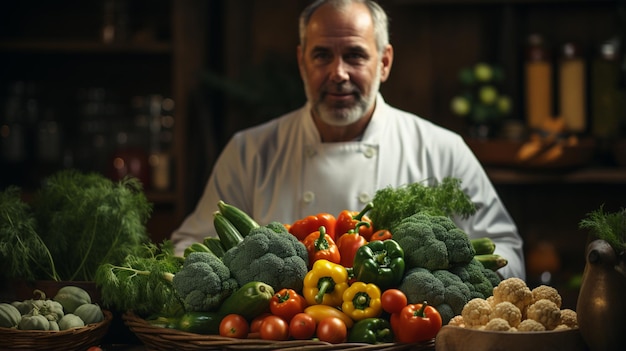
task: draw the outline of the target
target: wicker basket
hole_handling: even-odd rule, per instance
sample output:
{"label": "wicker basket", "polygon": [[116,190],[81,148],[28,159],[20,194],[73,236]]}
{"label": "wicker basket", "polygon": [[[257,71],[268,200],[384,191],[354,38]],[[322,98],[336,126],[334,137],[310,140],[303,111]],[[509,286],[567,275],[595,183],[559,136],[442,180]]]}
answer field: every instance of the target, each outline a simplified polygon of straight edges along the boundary
{"label": "wicker basket", "polygon": [[103,310],[105,319],[102,322],[89,324],[80,328],[76,328],[60,331],[20,330],[12,328],[0,328],[0,350],[33,350],[52,351],[85,350],[91,346],[97,345],[107,332],[112,319],[112,313],[107,310]]}
{"label": "wicker basket", "polygon": [[126,312],[122,317],[125,323],[129,328],[144,344],[148,350],[159,351],[176,350],[184,351],[207,350],[295,350],[301,351],[312,350],[381,350],[398,351],[402,350],[421,351],[435,350],[434,339],[425,343],[409,344],[391,343],[374,345],[355,343],[329,344],[325,342],[309,340],[276,341],[257,339],[239,339],[223,337],[216,335],[204,335],[185,332],[177,330],[154,326],[131,312]]}

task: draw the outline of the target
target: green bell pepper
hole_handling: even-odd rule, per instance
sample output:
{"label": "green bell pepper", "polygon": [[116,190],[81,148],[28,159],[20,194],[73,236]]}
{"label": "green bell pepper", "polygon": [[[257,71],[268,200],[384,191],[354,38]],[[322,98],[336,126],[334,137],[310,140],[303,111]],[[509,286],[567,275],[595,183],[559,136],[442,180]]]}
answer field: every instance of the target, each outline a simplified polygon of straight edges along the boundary
{"label": "green bell pepper", "polygon": [[404,251],[397,242],[392,239],[383,241],[375,240],[359,248],[356,253],[353,265],[353,274],[356,280],[377,285],[382,291],[398,285],[401,281],[403,277],[405,269]]}
{"label": "green bell pepper", "polygon": [[366,318],[355,323],[351,329],[347,341],[352,342],[374,344],[393,342],[394,338],[390,324],[385,318]]}

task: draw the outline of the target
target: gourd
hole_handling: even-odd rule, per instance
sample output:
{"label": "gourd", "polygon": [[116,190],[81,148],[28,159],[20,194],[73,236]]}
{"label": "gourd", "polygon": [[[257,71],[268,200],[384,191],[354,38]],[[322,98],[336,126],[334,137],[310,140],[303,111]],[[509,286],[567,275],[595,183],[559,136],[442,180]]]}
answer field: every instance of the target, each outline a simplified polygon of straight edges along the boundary
{"label": "gourd", "polygon": [[57,321],[49,321],[49,330],[52,331],[59,331],[60,329]]}
{"label": "gourd", "polygon": [[63,307],[67,313],[74,313],[77,307],[84,304],[88,304],[92,302],[89,293],[83,289],[79,287],[75,286],[64,286],[58,291],[53,300],[59,302]]}
{"label": "gourd", "polygon": [[22,316],[28,314],[32,311],[33,307],[33,302],[36,300],[30,299],[22,301],[15,301],[10,304],[12,305],[18,309]]}
{"label": "gourd", "polygon": [[62,330],[66,330],[72,328],[81,327],[85,326],[85,324],[83,320],[78,316],[74,314],[70,313],[64,315],[58,323],[59,329]]}
{"label": "gourd", "polygon": [[85,324],[98,323],[104,320],[104,315],[100,307],[96,304],[83,304],[78,307],[73,313],[78,316],[82,319]]}
{"label": "gourd", "polygon": [[18,325],[18,329],[25,330],[49,330],[50,324],[47,318],[42,315],[38,314],[27,314],[22,317]]}
{"label": "gourd", "polygon": [[5,303],[0,303],[0,327],[7,328],[12,328],[17,327],[21,319],[21,313],[16,307],[11,304]]}
{"label": "gourd", "polygon": [[50,321],[57,321],[61,319],[64,315],[63,306],[59,302],[51,300],[36,300],[32,302],[33,310],[36,310],[38,314],[42,315]]}

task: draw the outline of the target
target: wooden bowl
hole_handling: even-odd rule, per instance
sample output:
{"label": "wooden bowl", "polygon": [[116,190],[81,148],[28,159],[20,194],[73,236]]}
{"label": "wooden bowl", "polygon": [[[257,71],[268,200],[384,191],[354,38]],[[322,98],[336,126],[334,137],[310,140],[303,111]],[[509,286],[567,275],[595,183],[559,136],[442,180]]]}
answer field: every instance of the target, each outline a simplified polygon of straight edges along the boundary
{"label": "wooden bowl", "polygon": [[435,347],[436,351],[461,351],[492,350],[525,351],[529,350],[536,351],[585,351],[587,348],[578,329],[561,330],[557,331],[529,332],[510,332],[488,331],[451,326],[444,326],[437,335],[435,342]]}

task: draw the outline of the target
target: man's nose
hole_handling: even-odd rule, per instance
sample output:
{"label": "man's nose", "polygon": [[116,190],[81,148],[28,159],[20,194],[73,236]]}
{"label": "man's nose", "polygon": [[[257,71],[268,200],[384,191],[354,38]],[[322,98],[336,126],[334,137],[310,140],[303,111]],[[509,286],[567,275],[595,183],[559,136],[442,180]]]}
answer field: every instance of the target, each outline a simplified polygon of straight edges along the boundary
{"label": "man's nose", "polygon": [[348,69],[347,65],[343,59],[337,58],[333,63],[331,67],[331,81],[338,83],[346,81],[349,79]]}

